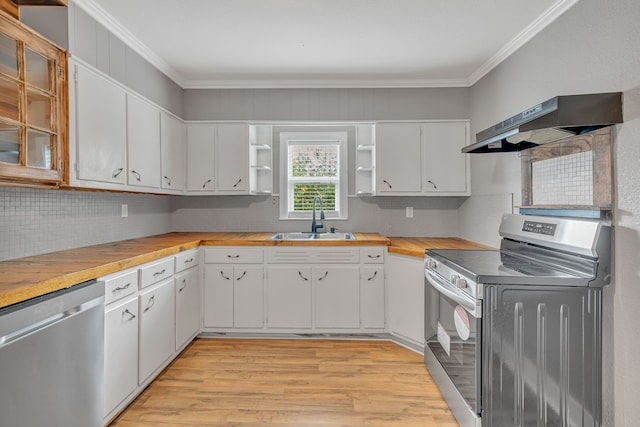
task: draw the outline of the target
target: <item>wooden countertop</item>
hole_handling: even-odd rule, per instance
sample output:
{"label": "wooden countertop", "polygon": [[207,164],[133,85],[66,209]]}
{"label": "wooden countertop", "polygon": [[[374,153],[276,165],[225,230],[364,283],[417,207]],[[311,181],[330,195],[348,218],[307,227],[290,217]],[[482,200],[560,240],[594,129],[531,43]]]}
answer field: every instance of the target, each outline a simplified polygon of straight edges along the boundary
{"label": "wooden countertop", "polygon": [[274,232],[252,233],[238,233],[216,232],[208,233],[192,232],[190,233],[171,233],[55,252],[47,254],[0,262],[0,308],[20,302],[124,269],[133,267],[200,246],[370,246],[389,245],[389,252],[418,257],[423,257],[425,248],[443,248],[488,249],[488,247],[456,238],[408,238],[400,237],[388,238],[376,233],[356,233],[357,241],[277,241],[267,240]]}

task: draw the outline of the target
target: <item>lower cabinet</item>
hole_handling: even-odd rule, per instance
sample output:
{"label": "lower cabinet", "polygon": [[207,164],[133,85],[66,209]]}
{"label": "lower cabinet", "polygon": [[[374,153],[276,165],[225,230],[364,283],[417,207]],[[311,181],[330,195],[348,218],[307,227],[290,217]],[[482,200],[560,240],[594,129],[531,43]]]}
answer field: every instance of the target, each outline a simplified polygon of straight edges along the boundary
{"label": "lower cabinet", "polygon": [[139,327],[139,367],[138,380],[141,384],[165,362],[175,352],[175,307],[174,280],[167,280],[140,293],[139,298],[139,310],[140,314]]}
{"label": "lower cabinet", "polygon": [[343,266],[335,267],[313,267],[313,273],[315,294],[314,298],[315,328],[344,328],[355,329],[360,328],[360,304],[359,281],[360,271],[359,266]]}
{"label": "lower cabinet", "polygon": [[312,324],[311,303],[312,291],[312,269],[304,266],[269,266],[267,270],[267,328],[311,328]]}
{"label": "lower cabinet", "polygon": [[200,318],[199,314],[200,298],[200,292],[198,270],[193,268],[183,273],[176,275],[174,280],[175,284],[175,328],[176,332],[175,341],[175,350],[179,350],[191,340],[198,332],[200,328]]}
{"label": "lower cabinet", "polygon": [[109,414],[134,391],[138,383],[138,299],[135,295],[127,299],[113,303],[107,309],[105,313],[105,364],[104,368],[105,376],[105,402],[104,415]]}
{"label": "lower cabinet", "polygon": [[360,275],[360,303],[361,327],[367,329],[384,329],[386,322],[385,302],[386,298],[385,291],[385,287],[384,266],[368,266],[361,268]]}
{"label": "lower cabinet", "polygon": [[387,261],[387,282],[389,305],[389,330],[392,335],[402,338],[421,349],[424,345],[424,317],[425,313],[424,304],[424,265],[422,259],[414,257],[390,254]]}

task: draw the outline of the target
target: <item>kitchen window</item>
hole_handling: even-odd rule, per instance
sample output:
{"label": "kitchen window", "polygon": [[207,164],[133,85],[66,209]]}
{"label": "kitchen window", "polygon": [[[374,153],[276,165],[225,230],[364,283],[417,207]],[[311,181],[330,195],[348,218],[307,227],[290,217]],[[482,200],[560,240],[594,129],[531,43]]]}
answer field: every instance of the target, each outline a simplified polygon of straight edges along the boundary
{"label": "kitchen window", "polygon": [[280,136],[280,154],[281,164],[287,168],[281,167],[280,188],[280,219],[311,219],[313,200],[317,195],[322,199],[322,206],[317,202],[316,209],[319,215],[321,206],[327,219],[347,219],[347,136],[346,132],[282,132]]}

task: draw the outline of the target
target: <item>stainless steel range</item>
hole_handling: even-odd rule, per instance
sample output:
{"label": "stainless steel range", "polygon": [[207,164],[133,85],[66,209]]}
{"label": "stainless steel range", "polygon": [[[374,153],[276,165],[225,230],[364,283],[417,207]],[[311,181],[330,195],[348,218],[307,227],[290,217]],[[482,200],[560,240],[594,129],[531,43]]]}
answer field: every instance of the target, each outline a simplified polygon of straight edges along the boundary
{"label": "stainless steel range", "polygon": [[502,238],[500,250],[427,250],[425,254],[425,363],[461,426],[599,426],[601,422],[601,326],[602,306],[601,287],[611,282],[611,227],[602,221],[582,219],[517,215],[503,215],[499,232]]}

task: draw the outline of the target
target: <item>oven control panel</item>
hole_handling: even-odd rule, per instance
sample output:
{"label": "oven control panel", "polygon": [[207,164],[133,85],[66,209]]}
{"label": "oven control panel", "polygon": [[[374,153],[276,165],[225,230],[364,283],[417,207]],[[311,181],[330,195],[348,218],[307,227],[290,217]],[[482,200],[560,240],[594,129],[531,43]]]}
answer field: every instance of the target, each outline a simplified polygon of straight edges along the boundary
{"label": "oven control panel", "polygon": [[525,220],[523,223],[522,231],[532,233],[550,236],[554,236],[556,231],[557,224],[534,221]]}

